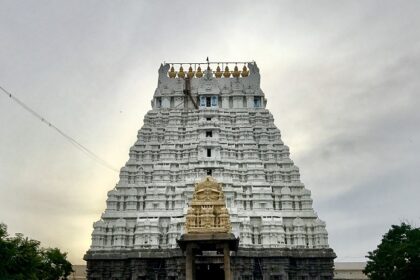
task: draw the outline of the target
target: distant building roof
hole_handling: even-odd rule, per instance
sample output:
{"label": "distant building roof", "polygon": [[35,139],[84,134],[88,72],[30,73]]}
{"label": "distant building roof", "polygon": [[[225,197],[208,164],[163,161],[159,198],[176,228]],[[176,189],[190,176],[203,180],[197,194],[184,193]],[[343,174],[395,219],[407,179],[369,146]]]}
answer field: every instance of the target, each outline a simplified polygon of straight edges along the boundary
{"label": "distant building roof", "polygon": [[335,262],[334,279],[335,280],[364,280],[369,278],[363,273],[363,269],[365,268],[366,264],[365,262]]}
{"label": "distant building roof", "polygon": [[362,270],[365,268],[366,264],[366,262],[335,262],[335,269],[344,270]]}

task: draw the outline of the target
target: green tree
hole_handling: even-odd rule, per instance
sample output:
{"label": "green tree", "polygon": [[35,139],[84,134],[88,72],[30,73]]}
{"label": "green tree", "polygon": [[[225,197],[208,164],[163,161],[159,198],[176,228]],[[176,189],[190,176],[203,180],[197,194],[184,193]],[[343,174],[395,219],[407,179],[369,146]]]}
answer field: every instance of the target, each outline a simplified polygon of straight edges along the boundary
{"label": "green tree", "polygon": [[367,259],[369,259],[363,272],[372,280],[420,280],[420,228],[412,228],[409,224],[403,223],[400,225],[392,225],[391,229],[384,235],[381,242],[374,251],[368,253]]}
{"label": "green tree", "polygon": [[69,276],[72,271],[72,267],[71,263],[66,260],[67,253],[63,253],[57,248],[50,248],[42,250],[41,254],[43,257],[42,275],[41,279],[50,280],[60,279],[62,276],[65,280]]}
{"label": "green tree", "polygon": [[0,224],[0,280],[46,280],[67,279],[67,278],[73,270],[71,263],[67,261],[66,253],[62,253],[58,248],[52,248],[45,249],[40,247],[40,242],[38,241],[26,238],[21,234],[17,234],[13,237],[9,237],[7,230],[7,226],[4,224]]}

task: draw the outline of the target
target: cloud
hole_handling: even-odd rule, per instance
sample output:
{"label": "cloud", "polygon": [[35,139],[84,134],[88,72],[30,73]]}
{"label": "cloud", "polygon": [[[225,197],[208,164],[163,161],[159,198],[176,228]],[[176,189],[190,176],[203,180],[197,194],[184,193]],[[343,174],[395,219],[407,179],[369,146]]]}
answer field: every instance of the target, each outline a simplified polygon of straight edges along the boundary
{"label": "cloud", "polygon": [[[211,60],[256,60],[262,72],[262,85],[277,126],[281,129],[284,142],[290,146],[292,158],[300,168],[302,180],[312,192],[315,209],[327,224],[331,244],[341,260],[358,260],[375,247],[381,236],[392,224],[404,219],[418,223],[419,208],[415,199],[420,193],[415,184],[419,161],[416,156],[419,152],[419,83],[420,57],[418,2],[372,1],[365,2],[307,1],[242,1],[183,4],[170,2],[106,1],[80,2],[27,1],[24,5],[15,1],[5,1],[0,12],[0,83],[48,119],[118,168],[127,161],[129,147],[133,144],[156,87],[158,65],[165,60],[197,61],[209,56]],[[0,220],[7,222],[12,232],[20,231],[43,242],[47,246],[59,246],[70,252],[71,261],[79,263],[90,242],[91,226],[105,208],[106,192],[113,188],[118,179],[118,175],[91,161],[43,124],[37,121],[6,98],[0,97]]]}

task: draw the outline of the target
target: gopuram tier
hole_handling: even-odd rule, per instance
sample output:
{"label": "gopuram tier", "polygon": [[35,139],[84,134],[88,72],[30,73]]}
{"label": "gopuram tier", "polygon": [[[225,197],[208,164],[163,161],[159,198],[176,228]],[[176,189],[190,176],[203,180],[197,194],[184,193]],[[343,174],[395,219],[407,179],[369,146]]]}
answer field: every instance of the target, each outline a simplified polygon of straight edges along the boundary
{"label": "gopuram tier", "polygon": [[[138,131],[137,140],[129,150],[129,159],[120,172],[120,178],[114,189],[108,192],[105,210],[98,221],[93,224],[92,244],[85,256],[88,279],[146,279],[185,280],[226,279],[226,251],[229,257],[229,278],[237,280],[322,280],[333,279],[333,261],[336,255],[329,246],[325,222],[319,219],[312,206],[311,193],[300,180],[299,169],[289,157],[289,149],[282,141],[279,129],[275,126],[273,117],[266,107],[267,101],[260,87],[260,72],[255,62],[216,62],[212,63],[165,63],[159,69],[158,85],[151,102],[152,109],[145,115],[142,128]],[[186,275],[186,253],[180,246],[184,234],[201,233],[210,234],[218,230],[223,226],[237,243],[237,247],[223,252],[218,249],[198,248],[191,251],[196,273]],[[215,180],[220,188],[209,195],[219,195],[211,211],[202,205],[198,208],[196,202],[204,193],[197,194],[196,184],[206,179]],[[198,223],[197,212],[201,215]]]}

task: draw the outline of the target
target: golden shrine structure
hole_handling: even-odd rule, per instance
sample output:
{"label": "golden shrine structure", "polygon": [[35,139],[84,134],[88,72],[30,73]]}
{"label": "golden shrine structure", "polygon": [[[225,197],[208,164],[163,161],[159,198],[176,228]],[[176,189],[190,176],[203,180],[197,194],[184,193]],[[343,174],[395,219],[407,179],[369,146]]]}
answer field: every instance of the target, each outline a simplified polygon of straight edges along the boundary
{"label": "golden shrine structure", "polygon": [[[226,207],[224,194],[222,189],[222,185],[215,180],[211,176],[207,176],[202,182],[196,184],[191,203],[187,211],[185,227],[185,232],[177,242],[186,255],[186,280],[202,279],[211,272],[213,275],[219,273],[219,279],[232,280],[232,275],[230,261],[230,251],[237,251],[239,240],[231,232],[231,225],[228,211]],[[223,265],[218,264],[199,266],[197,271],[196,261],[197,257],[202,258],[204,252],[213,252],[217,255],[223,255]]]}
{"label": "golden shrine structure", "polygon": [[225,202],[225,199],[221,184],[216,182],[212,177],[207,176],[203,182],[196,184],[192,200],[186,216],[185,232],[190,234],[194,233],[198,234],[203,233],[231,233],[231,227],[229,215]]}

